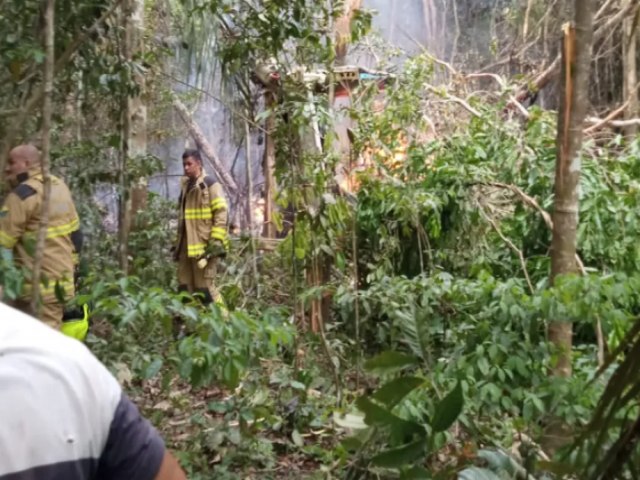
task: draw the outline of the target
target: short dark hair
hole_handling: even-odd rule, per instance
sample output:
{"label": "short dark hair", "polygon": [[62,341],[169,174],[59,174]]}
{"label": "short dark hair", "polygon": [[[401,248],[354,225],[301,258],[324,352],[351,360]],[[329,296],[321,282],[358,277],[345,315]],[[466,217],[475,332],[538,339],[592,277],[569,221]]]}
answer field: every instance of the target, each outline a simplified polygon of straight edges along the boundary
{"label": "short dark hair", "polygon": [[196,149],[186,149],[182,155],[182,159],[184,160],[190,157],[194,159],[200,164],[204,163],[203,162],[200,152]]}

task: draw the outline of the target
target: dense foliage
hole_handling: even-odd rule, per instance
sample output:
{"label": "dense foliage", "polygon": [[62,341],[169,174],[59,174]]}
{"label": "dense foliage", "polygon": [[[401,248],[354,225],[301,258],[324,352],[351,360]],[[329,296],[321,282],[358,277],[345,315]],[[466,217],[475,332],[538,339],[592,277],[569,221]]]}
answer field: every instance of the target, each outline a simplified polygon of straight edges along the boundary
{"label": "dense foliage", "polygon": [[[256,99],[263,92],[249,79],[257,64],[273,57],[279,67],[303,66],[333,70],[335,57],[331,28],[342,12],[343,2],[209,0],[159,3],[146,9],[150,19],[145,53],[128,60],[122,56],[122,22],[113,2],[58,2],[57,52],[73,51],[57,71],[55,147],[52,152],[52,170],[66,178],[76,201],[88,243],[82,258],[82,286],[76,301],[92,305],[92,329],[86,344],[106,363],[176,450],[191,479],[228,478],[550,478],[598,476],[625,451],[624,439],[637,417],[636,359],[640,358],[635,321],[640,311],[640,170],[640,139],[589,137],[583,147],[578,251],[585,275],[564,277],[549,285],[550,212],[553,202],[556,114],[533,106],[525,120],[508,108],[513,86],[492,93],[471,91],[428,53],[407,59],[383,93],[367,84],[356,90],[357,100],[342,112],[333,111],[330,89],[315,96],[293,78],[284,78],[271,111]],[[266,118],[275,118],[276,167],[282,216],[291,215],[288,234],[275,251],[255,252],[245,238],[235,238],[231,255],[220,265],[218,282],[230,311],[203,307],[190,295],[178,293],[170,251],[177,217],[175,200],[151,193],[128,238],[129,272],[119,271],[116,198],[139,179],[163,171],[163,163],[151,155],[123,164],[121,108],[128,97],[140,92],[133,72],[146,72],[145,94],[155,135],[161,136],[170,89],[165,75],[181,65],[152,33],[172,34],[176,29],[189,41],[190,61],[205,75],[213,53],[224,74],[224,90],[252,129],[261,129]],[[0,14],[0,30],[14,33],[0,35],[1,133],[25,139],[37,130],[38,115],[26,110],[17,125],[10,121],[39,87],[42,53],[38,35],[38,2],[9,2]],[[559,319],[574,323],[573,376],[561,379],[547,375],[558,354],[546,340],[547,323]],[[350,192],[339,186],[334,173],[346,160],[336,153],[334,128],[339,116],[353,121],[351,161],[360,164]],[[1,258],[0,281],[8,298],[19,296],[23,274],[5,257]],[[363,11],[350,24],[356,41],[371,28],[371,14]],[[328,307],[317,334],[307,331],[317,301]],[[322,149],[308,149],[310,126],[315,121],[322,133]],[[631,478],[640,459],[635,450],[626,453],[623,475]],[[505,31],[518,23],[509,9],[500,18]],[[390,152],[405,151],[401,162],[390,161]],[[533,16],[539,22],[543,9],[534,7]],[[441,78],[455,79],[435,88]]]}

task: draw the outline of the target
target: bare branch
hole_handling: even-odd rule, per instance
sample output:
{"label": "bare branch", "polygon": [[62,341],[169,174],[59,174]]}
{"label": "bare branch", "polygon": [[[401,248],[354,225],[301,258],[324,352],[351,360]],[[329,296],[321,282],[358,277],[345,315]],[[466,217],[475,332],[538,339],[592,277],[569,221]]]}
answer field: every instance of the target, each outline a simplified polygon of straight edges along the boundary
{"label": "bare branch", "polygon": [[[545,223],[550,230],[553,230],[553,222],[549,213],[540,206],[536,199],[528,195],[517,186],[498,182],[490,182],[492,183],[487,183],[487,185],[510,190],[518,196],[528,206],[539,212]],[[579,269],[582,275],[586,275],[586,270],[580,257],[576,253],[576,261]]]}
{"label": "bare branch", "polygon": [[473,115],[477,117],[481,117],[482,115],[464,100],[447,92],[443,92],[443,90],[434,87],[430,85],[427,85],[427,90],[439,96],[444,96],[444,98],[460,105],[466,110]]}
{"label": "bare branch", "polygon": [[493,219],[488,215],[487,215],[482,206],[478,202],[478,207],[481,214],[485,219],[486,221],[490,223],[493,228],[500,237],[519,258],[524,275],[529,288],[532,295],[533,295],[535,291],[529,275],[526,264],[526,260],[521,250],[517,248],[513,242],[507,237],[503,234],[499,227]]}
{"label": "bare branch", "polygon": [[629,103],[628,99],[622,106],[614,110],[608,115],[603,119],[598,119],[595,117],[588,117],[586,120],[587,123],[591,123],[596,122],[590,127],[585,130],[584,134],[590,134],[602,127],[606,125],[614,119],[623,113]]}
{"label": "bare branch", "polygon": [[[499,84],[503,91],[506,91],[508,87],[507,86],[505,81],[499,75],[490,73],[475,73],[467,75],[467,78],[492,78]],[[509,94],[509,99],[511,104],[516,107],[518,111],[525,119],[529,119],[530,115],[526,108],[516,99],[513,95]]]}

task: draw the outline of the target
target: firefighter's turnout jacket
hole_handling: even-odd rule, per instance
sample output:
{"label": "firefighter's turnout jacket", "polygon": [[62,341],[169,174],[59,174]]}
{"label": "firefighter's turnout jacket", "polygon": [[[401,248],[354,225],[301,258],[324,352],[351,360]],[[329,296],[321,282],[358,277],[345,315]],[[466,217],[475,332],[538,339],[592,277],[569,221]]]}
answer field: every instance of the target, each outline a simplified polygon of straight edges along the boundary
{"label": "firefighter's turnout jacket", "polygon": [[221,185],[203,172],[200,177],[192,181],[187,178],[182,179],[181,190],[179,201],[180,208],[176,254],[176,259],[178,263],[178,281],[180,290],[187,291],[204,295],[204,304],[214,302],[223,307],[224,303],[214,283],[216,272],[216,259],[208,258],[204,265],[198,261],[206,257],[214,244],[218,241],[227,251],[229,243],[227,233],[227,225],[228,209]]}
{"label": "firefighter's turnout jacket", "polygon": [[178,230],[178,249],[186,248],[188,258],[198,258],[204,255],[207,247],[211,241],[219,241],[228,250],[227,221],[227,205],[221,185],[203,172],[195,181],[190,181],[186,178],[182,178],[181,191],[179,199],[180,211]]}
{"label": "firefighter's turnout jacket", "polygon": [[[41,296],[43,307],[39,315],[42,320],[55,327],[60,327],[62,319],[62,306],[58,301],[59,294],[63,293],[65,300],[74,296],[73,272],[82,244],[82,236],[79,226],[79,219],[69,189],[61,179],[51,175],[51,192],[48,224],[41,268]],[[12,251],[16,266],[24,268],[26,277],[22,293],[24,302],[28,302],[32,288],[29,276],[32,270],[40,221],[44,187],[42,175],[34,168],[18,177],[19,184],[7,197],[0,211],[0,246]]]}

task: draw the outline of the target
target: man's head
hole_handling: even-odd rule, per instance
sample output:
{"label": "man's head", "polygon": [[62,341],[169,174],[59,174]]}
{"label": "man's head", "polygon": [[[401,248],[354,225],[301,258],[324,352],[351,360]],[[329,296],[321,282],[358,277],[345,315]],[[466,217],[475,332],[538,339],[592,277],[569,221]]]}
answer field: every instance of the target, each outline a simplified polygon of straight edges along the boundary
{"label": "man's head", "polygon": [[35,146],[27,144],[16,146],[10,151],[8,161],[5,168],[5,175],[7,180],[10,184],[15,185],[21,181],[20,176],[26,174],[29,169],[38,166],[40,162],[41,155],[39,151]]}
{"label": "man's head", "polygon": [[203,169],[203,165],[202,158],[199,151],[194,149],[186,149],[182,156],[184,175],[190,179],[194,179],[198,178],[201,174]]}

